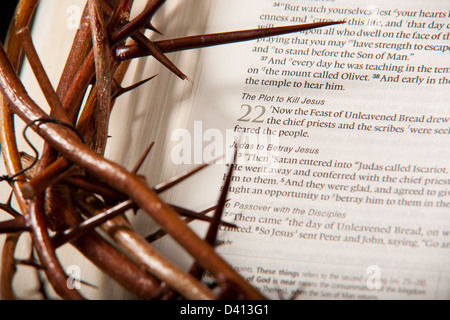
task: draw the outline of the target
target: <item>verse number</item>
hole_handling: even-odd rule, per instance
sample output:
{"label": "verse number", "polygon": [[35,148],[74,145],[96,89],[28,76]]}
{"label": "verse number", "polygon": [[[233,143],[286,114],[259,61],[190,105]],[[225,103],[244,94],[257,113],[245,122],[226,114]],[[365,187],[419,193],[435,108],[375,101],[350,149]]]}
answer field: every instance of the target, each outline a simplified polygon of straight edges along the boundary
{"label": "verse number", "polygon": [[245,110],[245,114],[240,118],[237,121],[246,122],[262,123],[265,121],[262,118],[266,112],[266,107],[259,105],[254,107],[254,109],[251,105],[245,104],[240,107]]}

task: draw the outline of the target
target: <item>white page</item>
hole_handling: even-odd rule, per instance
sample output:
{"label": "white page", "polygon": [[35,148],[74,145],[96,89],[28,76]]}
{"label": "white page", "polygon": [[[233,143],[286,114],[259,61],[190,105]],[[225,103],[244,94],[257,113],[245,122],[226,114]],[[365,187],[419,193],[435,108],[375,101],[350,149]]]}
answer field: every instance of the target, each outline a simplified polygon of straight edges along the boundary
{"label": "white page", "polygon": [[[449,297],[449,221],[447,213],[448,195],[448,106],[449,8],[443,1],[331,1],[324,2],[297,1],[218,1],[209,21],[209,32],[294,24],[286,20],[295,18],[298,23],[346,19],[347,23],[310,32],[239,44],[206,49],[201,74],[194,79],[196,93],[189,102],[194,110],[189,135],[182,129],[173,132],[173,160],[192,165],[224,153],[230,158],[232,141],[237,127],[257,130],[241,137],[245,143],[241,147],[224,219],[239,225],[238,231],[222,230],[219,234],[219,252],[269,298],[289,298],[297,291],[302,290],[299,299],[341,298],[346,299],[445,299]],[[187,182],[175,192],[175,203],[191,207],[206,208],[217,199],[226,167],[218,164],[191,182]],[[270,174],[271,168],[281,169],[278,175]],[[277,153],[269,145],[282,147]],[[312,12],[303,12],[303,7],[309,7]],[[208,226],[198,223],[200,231]],[[281,137],[274,130],[285,133]],[[274,135],[268,136],[268,127]]]}

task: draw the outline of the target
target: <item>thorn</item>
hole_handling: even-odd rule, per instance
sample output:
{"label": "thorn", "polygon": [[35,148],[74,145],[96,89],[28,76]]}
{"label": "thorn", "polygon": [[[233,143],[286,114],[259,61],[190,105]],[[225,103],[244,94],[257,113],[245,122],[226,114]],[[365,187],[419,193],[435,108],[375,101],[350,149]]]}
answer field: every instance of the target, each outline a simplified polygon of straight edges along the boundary
{"label": "thorn", "polygon": [[[279,27],[259,29],[255,29],[209,34],[199,35],[159,41],[155,41],[155,45],[164,53],[193,49],[196,49],[238,42],[254,40],[267,37],[280,35],[297,32],[339,24],[345,23],[345,21],[333,21],[331,22],[323,22]],[[146,52],[136,45],[129,46],[119,46],[114,49],[115,53],[114,54],[116,60],[126,60],[146,56]]]}
{"label": "thorn", "polygon": [[[217,207],[216,206],[205,211],[198,213],[188,209],[173,205],[171,205],[172,208],[181,215],[190,219],[204,221],[208,222],[212,222],[213,218],[206,216],[205,214],[215,209]],[[220,224],[231,228],[236,228],[238,227],[234,224],[223,221],[220,221]]]}
{"label": "thorn", "polygon": [[[155,0],[151,1],[148,1],[146,6],[143,11],[139,14],[131,21],[124,25],[118,30],[111,35],[110,39],[111,43],[116,44],[128,37],[134,34],[138,34],[141,29],[146,27],[153,17],[163,4],[166,0]],[[106,6],[107,10],[109,8]]]}
{"label": "thorn", "polygon": [[[220,223],[227,200],[228,191],[230,186],[234,169],[234,165],[230,165],[224,185],[221,193],[219,199],[213,218],[213,222],[212,222],[205,238],[205,240],[213,246],[214,246],[216,241]],[[236,163],[237,155],[237,148],[234,155],[233,164]]]}
{"label": "thorn", "polygon": [[[161,229],[157,231],[150,235],[145,238],[149,243],[151,243],[163,237],[167,234],[164,230]],[[201,215],[205,215],[210,212],[216,209],[217,207],[218,206],[214,206],[204,210],[197,214]],[[187,218],[187,219],[183,220],[187,223],[189,223],[193,221],[194,219]],[[238,226],[228,223],[225,222],[223,223],[233,228]]]}
{"label": "thorn", "polygon": [[133,90],[142,85],[148,82],[158,76],[159,75],[154,75],[135,84],[127,87],[125,88],[122,87],[116,82],[118,89],[112,96],[112,100],[116,99],[120,96],[128,92]]}
{"label": "thorn", "polygon": [[188,170],[176,176],[161,183],[154,187],[155,192],[160,193],[161,193],[181,182],[202,170],[209,166],[213,164],[218,160],[224,157],[220,156],[213,160],[199,166],[191,170]]}
{"label": "thorn", "polygon": [[64,182],[71,186],[102,196],[105,199],[113,199],[117,201],[128,199],[126,196],[118,192],[114,189],[109,186],[98,181],[93,181],[85,176],[76,175],[72,175],[64,178]]}
{"label": "thorn", "polygon": [[174,186],[183,181],[189,177],[200,171],[204,169],[210,165],[210,163],[206,163],[206,164],[201,165],[191,170],[189,170],[163,182],[154,187],[155,192],[157,193],[161,193]]}
{"label": "thorn", "polygon": [[33,72],[44,95],[51,109],[52,113],[56,119],[66,123],[70,123],[69,117],[64,109],[62,104],[52,85],[42,64],[34,45],[29,28],[26,27],[19,30],[16,35],[21,40],[22,47],[29,62]]}
{"label": "thorn", "polygon": [[130,200],[127,200],[116,205],[108,209],[103,212],[92,217],[84,221],[76,226],[63,231],[57,234],[52,237],[52,241],[55,248],[59,247],[66,243],[71,241],[76,238],[94,229],[102,224],[107,221],[117,216],[134,207],[134,203]]}
{"label": "thorn", "polygon": [[0,222],[0,234],[12,233],[28,231],[29,229],[26,222],[25,218],[23,216],[19,216],[14,219]]}
{"label": "thorn", "polygon": [[163,237],[167,234],[163,229],[159,229],[159,230],[151,234],[146,237],[145,238],[147,242],[152,243]]}
{"label": "thorn", "polygon": [[134,174],[138,174],[137,173],[143,164],[153,147],[155,143],[156,142],[151,142],[150,144],[135,166],[131,172]]}
{"label": "thorn", "polygon": [[164,34],[154,27],[151,22],[148,22],[146,26],[146,28],[150,30],[155,32],[160,35],[163,36]]}
{"label": "thorn", "polygon": [[48,294],[45,288],[45,282],[43,277],[39,271],[39,270],[36,271],[39,285],[39,287],[36,291],[42,295],[43,299],[44,300],[48,300],[50,299]]}
{"label": "thorn", "polygon": [[[215,247],[217,240],[217,236],[219,229],[220,223],[225,206],[227,194],[231,183],[234,166],[230,165],[224,185],[218,201],[217,207],[214,214],[213,219],[208,229],[207,233],[204,240],[212,246]],[[196,261],[192,266],[189,272],[190,274],[198,279],[202,277],[204,270]],[[234,154],[234,158],[233,163],[235,163],[237,158],[237,148]]]}
{"label": "thorn", "polygon": [[183,73],[179,69],[170,59],[166,57],[164,53],[150,40],[146,36],[141,33],[136,33],[132,35],[131,34],[131,38],[138,43],[138,44],[147,54],[151,55],[163,65],[171,71],[181,79],[184,80],[188,77]]}
{"label": "thorn", "polygon": [[77,282],[84,285],[88,286],[94,289],[99,289],[99,287],[88,282],[81,279],[74,278],[72,275],[70,278],[71,279],[73,283]]}
{"label": "thorn", "polygon": [[12,190],[6,204],[11,207],[14,190],[13,192]]}
{"label": "thorn", "polygon": [[39,270],[44,270],[44,267],[37,262],[36,260],[32,259],[17,259],[15,260],[16,264],[20,265],[29,266]]}
{"label": "thorn", "polygon": [[12,216],[13,217],[17,219],[22,218],[22,215],[13,208],[12,207],[9,201],[9,199],[7,204],[4,204],[0,203],[0,209],[6,212]]}

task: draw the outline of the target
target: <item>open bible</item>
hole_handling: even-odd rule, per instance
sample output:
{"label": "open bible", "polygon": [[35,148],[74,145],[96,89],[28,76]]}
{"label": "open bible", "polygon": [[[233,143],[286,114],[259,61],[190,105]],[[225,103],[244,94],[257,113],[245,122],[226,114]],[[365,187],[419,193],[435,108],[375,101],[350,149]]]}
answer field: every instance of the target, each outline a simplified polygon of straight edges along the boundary
{"label": "open bible", "polygon": [[[292,34],[233,44],[169,54],[170,59],[190,78],[184,82],[150,58],[142,57],[132,62],[124,83],[133,83],[158,73],[154,80],[118,100],[112,113],[106,157],[128,168],[133,167],[148,144],[155,140],[154,150],[140,172],[153,184],[205,163],[210,165],[162,196],[168,203],[201,211],[216,204],[230,165],[234,170],[223,219],[237,226],[220,226],[217,247],[219,254],[266,297],[273,299],[447,299],[450,295],[450,186],[449,163],[450,112],[448,108],[450,72],[450,7],[442,1],[331,0],[327,1],[291,0],[236,0],[186,1],[168,0],[152,22],[168,38],[198,34],[328,21],[345,20],[346,23]],[[72,23],[85,1],[44,1],[38,10],[33,32],[49,72],[57,78],[65,55],[54,51],[55,43],[68,48]],[[79,254],[61,252],[69,261],[66,265],[79,265],[82,277],[104,289],[85,289],[94,298],[131,298],[105,279],[88,263],[80,262]],[[163,238],[153,245],[178,266],[188,269],[193,262],[173,240]],[[159,228],[146,217],[130,213],[129,218],[140,233],[149,234]],[[46,19],[48,12],[59,12],[66,30],[56,28],[58,21]],[[202,237],[209,226],[203,222],[191,222],[190,226]],[[21,76],[33,78],[26,65]],[[205,274],[204,282],[212,280]]]}

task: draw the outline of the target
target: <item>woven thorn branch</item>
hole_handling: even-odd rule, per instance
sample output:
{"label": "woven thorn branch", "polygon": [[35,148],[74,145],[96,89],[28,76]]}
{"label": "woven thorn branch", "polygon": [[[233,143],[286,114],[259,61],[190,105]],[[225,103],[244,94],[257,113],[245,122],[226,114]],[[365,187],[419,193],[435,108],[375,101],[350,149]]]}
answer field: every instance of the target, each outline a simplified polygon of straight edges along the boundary
{"label": "woven thorn branch", "polygon": [[[266,299],[261,293],[245,280],[216,253],[215,246],[218,226],[225,223],[221,219],[232,174],[231,166],[217,205],[200,213],[168,204],[161,200],[159,194],[209,165],[200,166],[154,187],[149,187],[138,171],[152,145],[144,153],[142,158],[133,170],[129,171],[104,157],[108,134],[109,118],[116,98],[152,79],[152,77],[128,88],[122,88],[120,84],[132,59],[144,56],[152,56],[182,80],[188,79],[167,57],[165,53],[249,40],[328,26],[342,21],[230,32],[187,37],[153,42],[140,31],[146,28],[157,31],[151,24],[152,18],[164,4],[165,0],[148,0],[147,5],[133,20],[129,19],[134,0],[88,0],[57,88],[52,87],[34,47],[29,27],[39,0],[20,0],[4,45],[0,45],[1,126],[0,137],[2,152],[7,174],[0,179],[11,186],[12,192],[7,202],[0,205],[0,210],[12,218],[0,223],[0,233],[7,234],[1,258],[0,294],[2,299],[18,299],[12,283],[19,264],[26,264],[36,269],[43,299],[49,299],[44,285],[47,281],[61,299],[85,299],[81,292],[72,286],[56,254],[56,249],[64,245],[72,245],[96,266],[139,299]],[[173,237],[195,260],[190,272],[183,272],[154,249],[150,243],[163,236]],[[48,115],[29,96],[18,75],[20,63],[23,53],[29,62],[52,111]],[[20,152],[16,139],[15,118],[19,118],[44,140],[44,146],[33,157]],[[123,212],[141,209],[161,227],[161,231],[144,238],[132,229]],[[28,261],[15,259],[15,249],[23,233],[31,234],[32,247]],[[206,236],[203,240],[189,228],[189,222],[198,219],[208,221],[210,225]],[[200,281],[205,270],[215,279],[215,288],[208,287]],[[17,203],[17,209],[11,205],[13,195]],[[209,219],[205,214],[212,211],[214,215]],[[89,95],[86,101],[82,101],[85,92]]]}

